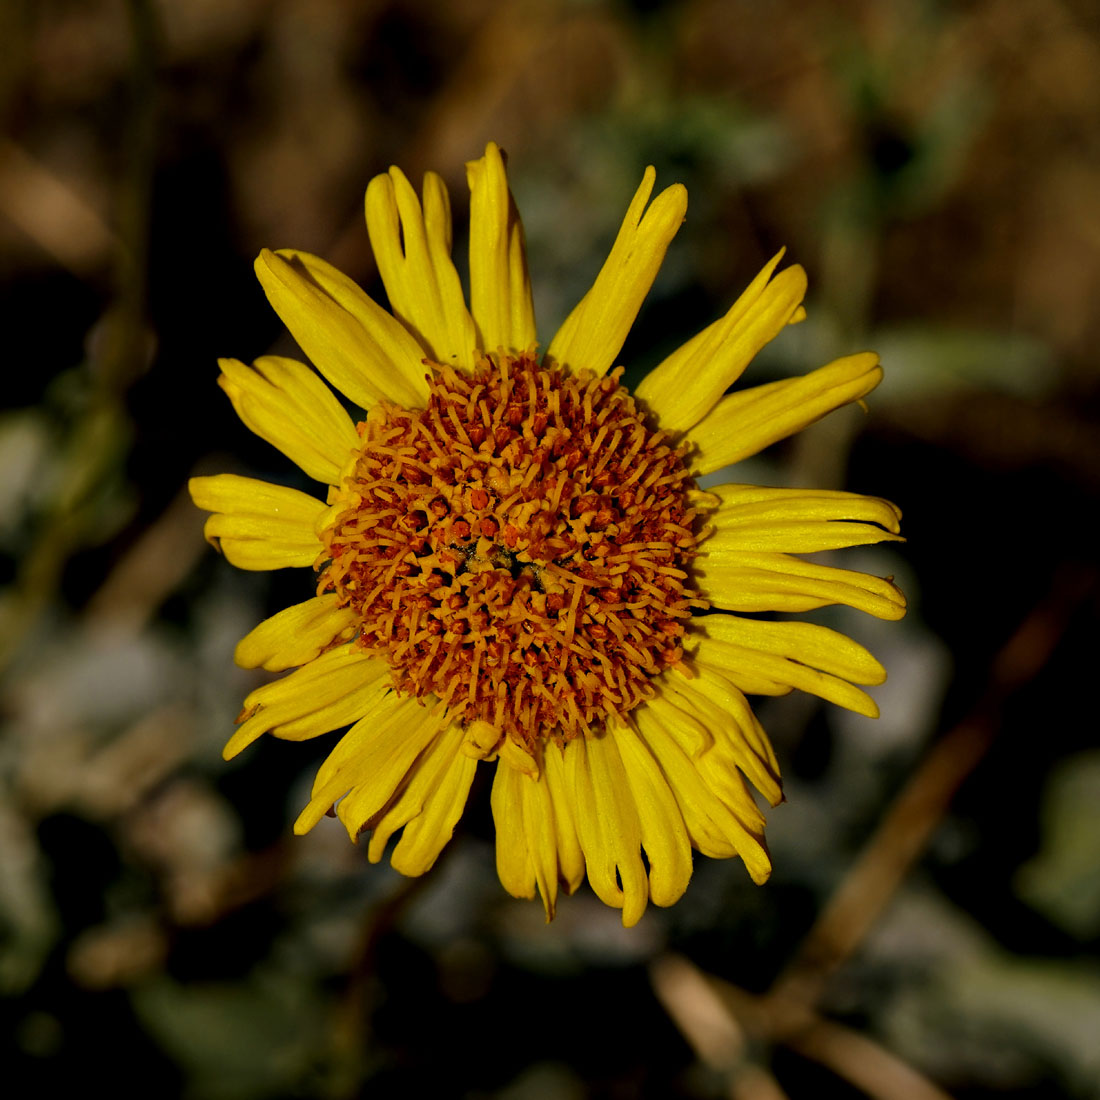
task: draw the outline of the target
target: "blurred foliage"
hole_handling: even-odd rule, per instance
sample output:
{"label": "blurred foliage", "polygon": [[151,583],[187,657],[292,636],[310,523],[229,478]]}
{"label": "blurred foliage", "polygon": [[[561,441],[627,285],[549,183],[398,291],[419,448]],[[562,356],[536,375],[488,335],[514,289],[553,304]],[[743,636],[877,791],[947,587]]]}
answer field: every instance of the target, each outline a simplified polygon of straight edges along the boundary
{"label": "blurred foliage", "polygon": [[[0,984],[5,1063],[47,1095],[80,1085],[110,1057],[115,1091],[201,1099],[429,1094],[543,1100],[627,1096],[1100,1096],[1100,765],[1084,690],[1095,665],[1100,311],[1100,9],[1080,0],[685,2],[344,0],[7,0],[0,8],[0,282],[7,364],[0,422],[0,783]],[[382,296],[361,220],[365,182],[391,163],[443,172],[454,193],[457,253],[465,248],[464,164],[492,138],[504,145],[526,225],[543,339],[590,284],[646,163],[689,187],[690,213],[622,356],[632,380],[720,312],[780,246],[810,271],[809,321],[783,334],[749,370],[748,381],[804,372],[860,345],[881,351],[888,377],[863,411],[846,409],[737,471],[746,481],[846,486],[896,499],[907,512],[904,548],[861,551],[844,563],[900,579],[912,612],[898,625],[820,616],[868,642],[890,670],[877,724],[792,697],[760,705],[784,766],[789,801],[768,818],[776,875],[756,889],[738,865],[699,858],[687,897],[628,932],[585,888],[545,927],[539,906],[509,900],[496,880],[485,778],[449,854],[424,881],[369,865],[332,822],[299,839],[288,830],[326,744],[259,744],[228,766],[219,755],[244,695],[261,677],[232,666],[232,646],[258,619],[303,596],[301,577],[237,573],[202,543],[201,518],[180,493],[188,474],[231,468],[288,483],[297,475],[237,422],[214,383],[217,355],[251,357],[290,346],[250,273],[262,246],[318,251]]]}
{"label": "blurred foliage", "polygon": [[1042,846],[1038,854],[1020,868],[1016,887],[1026,900],[1060,927],[1084,942],[1100,938],[1100,754],[1096,750],[1067,757],[1052,770],[1044,792],[1042,808]]}

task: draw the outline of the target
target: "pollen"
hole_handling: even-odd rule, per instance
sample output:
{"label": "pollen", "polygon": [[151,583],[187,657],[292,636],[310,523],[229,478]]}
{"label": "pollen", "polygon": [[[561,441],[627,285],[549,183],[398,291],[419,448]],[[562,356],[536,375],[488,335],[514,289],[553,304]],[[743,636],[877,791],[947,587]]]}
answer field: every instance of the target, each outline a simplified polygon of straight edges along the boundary
{"label": "pollen", "polygon": [[333,593],[359,617],[358,645],[387,661],[397,693],[424,698],[464,723],[483,722],[529,751],[541,740],[565,741],[592,733],[653,695],[652,679],[683,659],[682,640],[693,608],[707,605],[689,585],[690,563],[696,551],[696,512],[688,500],[692,483],[683,446],[654,430],[620,381],[621,367],[603,378],[539,365],[532,356],[500,355],[482,358],[472,373],[430,363],[430,397],[424,410],[378,404],[358,426],[362,449],[334,504],[335,519],[324,533],[318,593]]}

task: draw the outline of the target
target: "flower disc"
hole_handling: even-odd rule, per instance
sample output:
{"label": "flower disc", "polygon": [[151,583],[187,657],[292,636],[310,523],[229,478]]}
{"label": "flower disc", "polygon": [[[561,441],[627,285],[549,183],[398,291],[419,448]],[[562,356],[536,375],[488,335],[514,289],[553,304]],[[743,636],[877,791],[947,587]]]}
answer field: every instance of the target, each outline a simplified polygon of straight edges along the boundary
{"label": "flower disc", "polygon": [[651,430],[615,371],[602,379],[539,366],[531,356],[483,358],[472,374],[437,366],[424,410],[378,404],[359,427],[363,448],[335,503],[335,520],[322,535],[326,559],[317,592],[334,592],[359,615],[359,645],[388,661],[398,693],[437,697],[454,718],[487,723],[530,751],[543,736],[567,741],[652,696],[651,678],[683,658],[681,640],[693,606],[707,606],[685,584],[696,543],[685,447],[671,447],[661,432]]}

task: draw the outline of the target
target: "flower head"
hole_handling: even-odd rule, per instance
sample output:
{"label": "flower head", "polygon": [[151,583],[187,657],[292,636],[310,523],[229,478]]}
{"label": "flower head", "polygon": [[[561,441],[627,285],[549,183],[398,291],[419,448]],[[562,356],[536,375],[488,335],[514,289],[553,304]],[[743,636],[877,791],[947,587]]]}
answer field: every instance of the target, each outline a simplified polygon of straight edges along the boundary
{"label": "flower head", "polygon": [[242,569],[315,569],[317,595],[259,624],[236,648],[238,664],[291,673],[251,693],[225,755],[230,758],[264,733],[297,741],[352,724],[321,768],[295,829],[304,833],[334,808],[353,839],[369,832],[368,858],[377,862],[399,829],[391,863],[406,875],[425,873],[454,832],[479,761],[494,762],[492,799],[500,880],[517,897],[539,894],[552,917],[560,884],[571,892],[584,880],[632,925],[650,901],[667,906],[683,895],[692,871],[692,846],[710,857],[740,856],[757,883],[770,874],[763,822],[745,779],[774,805],[782,798],[777,761],[744,693],[780,695],[797,687],[872,717],[876,706],[856,684],[880,684],[886,672],[858,643],[819,625],[751,617],[844,603],[892,620],[904,614],[904,598],[888,580],[810,562],[792,555],[898,538],[899,511],[886,501],[847,493],[726,484],[704,493],[692,479],[743,459],[871,390],[882,376],[876,355],[853,355],[799,378],[725,394],[759,349],[802,313],[805,273],[774,258],[726,314],[657,366],[631,395],[613,364],[686,210],[686,191],[676,184],[650,200],[656,174],[649,168],[595,282],[539,358],[524,240],[499,149],[471,163],[470,309],[452,260],[449,199],[439,176],[427,174],[421,198],[397,168],[371,181],[366,220],[391,312],[321,259],[299,252],[262,252],[255,266],[270,301],[327,383],[367,411],[357,425],[314,369],[290,359],[222,360],[220,382],[244,422],[328,488],[326,499],[232,474],[191,479],[192,498],[211,514],[206,536]]}

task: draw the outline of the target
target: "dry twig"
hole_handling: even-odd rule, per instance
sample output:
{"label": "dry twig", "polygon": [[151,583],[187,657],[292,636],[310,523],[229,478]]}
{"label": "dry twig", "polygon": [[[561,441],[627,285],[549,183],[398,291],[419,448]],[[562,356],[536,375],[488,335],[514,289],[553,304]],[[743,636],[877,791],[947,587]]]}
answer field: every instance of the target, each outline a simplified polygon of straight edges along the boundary
{"label": "dry twig", "polygon": [[650,974],[658,998],[705,1065],[731,1075],[730,1096],[765,1097],[770,1086],[757,1076],[747,1079],[757,1084],[745,1093],[745,1061],[753,1043],[780,1043],[824,1066],[877,1100],[946,1100],[946,1094],[921,1074],[868,1037],[820,1017],[816,1009],[829,977],[855,953],[921,854],[947,810],[954,795],[994,742],[1008,697],[1036,676],[1049,660],[1075,607],[1096,587],[1096,573],[1092,570],[1069,573],[1057,579],[1050,594],[1031,612],[994,659],[986,689],[973,711],[934,745],[897,797],[851,870],[837,888],[790,963],[766,994],[758,996],[705,974],[680,957],[665,956],[654,963]]}

